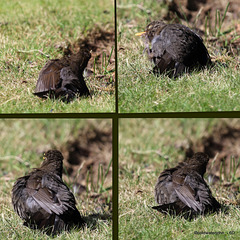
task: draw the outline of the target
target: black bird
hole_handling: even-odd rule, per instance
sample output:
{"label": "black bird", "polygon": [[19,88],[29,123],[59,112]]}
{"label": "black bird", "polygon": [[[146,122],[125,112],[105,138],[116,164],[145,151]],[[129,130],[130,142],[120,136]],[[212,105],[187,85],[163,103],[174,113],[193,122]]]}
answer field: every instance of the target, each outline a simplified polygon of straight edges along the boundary
{"label": "black bird", "polygon": [[84,223],[84,221],[76,207],[76,202],[74,196],[62,180],[62,173],[63,157],[60,151],[54,150],[49,150],[44,156],[44,160],[40,168],[35,169],[27,175],[17,179],[12,190],[12,203],[16,212],[24,221],[24,225],[25,225],[33,229],[41,229],[45,230],[47,234],[55,235],[63,230],[68,230],[74,226],[79,227]]}
{"label": "black bird", "polygon": [[90,93],[88,88],[84,80],[83,72],[86,67],[91,56],[89,50],[85,49],[81,49],[78,53],[66,56],[60,59],[54,59],[47,62],[40,72],[34,94],[42,98],[47,98],[48,96],[51,98],[60,98],[64,101],[69,102],[77,95],[81,96],[84,95],[88,96]]}
{"label": "black bird", "polygon": [[206,167],[210,157],[203,153],[195,153],[193,157],[184,162],[179,163],[176,167],[168,169],[162,172],[159,177],[157,183],[155,187],[155,199],[158,205],[152,208],[164,213],[168,213],[172,215],[181,215],[187,218],[191,218],[200,214],[204,214],[217,211],[221,206],[213,196],[206,182],[204,181],[203,176],[206,171]]}
{"label": "black bird", "polygon": [[[160,20],[154,21],[147,25],[145,32],[138,33],[135,35],[145,35],[145,42],[149,57],[154,64],[153,73],[162,73],[166,72],[170,77],[177,77],[183,73],[191,70],[195,67],[202,67],[212,62],[211,61],[210,57],[201,37],[195,32],[189,28],[183,25],[179,24],[167,24]],[[149,47],[149,43],[151,43],[151,50]]]}

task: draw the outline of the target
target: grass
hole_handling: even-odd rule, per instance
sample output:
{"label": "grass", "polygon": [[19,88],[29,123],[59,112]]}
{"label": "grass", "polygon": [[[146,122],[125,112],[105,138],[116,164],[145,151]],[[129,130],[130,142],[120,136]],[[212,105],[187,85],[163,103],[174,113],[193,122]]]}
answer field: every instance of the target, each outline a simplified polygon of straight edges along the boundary
{"label": "grass", "polygon": [[[154,187],[159,175],[165,168],[175,166],[177,162],[184,160],[185,154],[181,146],[188,144],[188,140],[193,142],[211,133],[215,125],[224,126],[226,123],[231,126],[239,127],[240,123],[238,119],[120,119],[119,133],[119,239],[214,239],[237,239],[239,232],[238,222],[240,218],[240,213],[239,209],[233,206],[229,206],[229,213],[221,213],[205,216],[201,216],[192,221],[188,221],[180,217],[174,218],[170,216],[164,216],[151,208],[156,204],[154,198]],[[215,185],[209,186],[217,200],[224,204],[228,205],[228,191],[225,191],[222,184],[217,189]],[[235,183],[239,183],[239,179],[235,179]]]}
{"label": "grass", "polygon": [[[190,74],[186,74],[176,79],[171,79],[164,75],[156,76],[150,73],[152,65],[147,58],[146,53],[142,55],[144,49],[144,45],[141,38],[135,36],[135,33],[143,31],[148,22],[158,19],[166,12],[166,5],[158,2],[144,2],[136,0],[123,0],[119,1],[118,16],[118,47],[119,51],[118,56],[118,77],[119,85],[118,98],[119,110],[121,113],[152,112],[194,112],[217,111],[240,111],[239,104],[240,96],[238,90],[240,86],[240,77],[238,73],[238,64],[235,56],[229,56],[229,53],[216,47],[216,43],[212,43],[208,41],[212,36],[209,35],[204,41],[215,64],[213,68],[198,72],[196,71]],[[216,15],[217,21],[215,28],[215,35],[223,37],[219,41],[227,37],[227,32],[224,31],[225,23],[225,13],[221,17],[218,11]],[[230,47],[230,42],[226,42]]]}
{"label": "grass", "polygon": [[[90,90],[95,90],[92,97],[87,98],[75,99],[71,104],[65,104],[59,101],[43,100],[33,95],[39,72],[49,58],[53,59],[61,57],[63,53],[57,48],[58,44],[63,46],[69,43],[74,43],[78,39],[85,36],[97,26],[102,26],[109,30],[114,28],[114,16],[113,1],[104,0],[87,2],[82,0],[75,1],[73,0],[59,1],[55,0],[51,1],[46,0],[38,1],[32,1],[28,0],[18,1],[14,0],[12,1],[2,2],[0,12],[1,21],[0,26],[0,41],[1,45],[0,64],[1,77],[0,88],[0,113],[47,113],[51,112],[56,113],[62,112],[66,113],[73,112],[111,112],[115,111],[115,96],[106,91],[97,91],[94,86],[98,80],[94,77],[85,80]],[[102,66],[95,66],[101,70]],[[107,75],[104,71],[102,74]]]}
{"label": "grass", "polygon": [[[52,239],[40,231],[35,231],[23,226],[23,222],[14,211],[11,202],[11,192],[13,185],[17,178],[22,176],[33,168],[38,167],[42,161],[42,152],[52,148],[60,148],[65,145],[69,140],[78,137],[79,129],[92,128],[109,129],[111,126],[111,120],[86,120],[72,119],[68,120],[52,119],[9,119],[5,120],[1,119],[0,124],[1,133],[0,140],[1,145],[0,154],[0,206],[1,210],[0,223],[0,239]],[[77,207],[87,222],[87,226],[83,229],[64,232],[56,237],[58,239],[112,239],[112,224],[111,219],[104,217],[112,214],[98,202],[98,198],[85,197],[96,192],[102,193],[109,197],[111,203],[111,197],[109,193],[112,190],[107,188],[105,181],[105,177],[107,173],[102,170],[99,165],[100,172],[99,183],[94,185],[94,191],[90,182],[89,184],[88,193],[83,193],[79,196],[75,195],[77,203]],[[69,182],[68,176],[64,175],[63,178],[72,191],[73,183]],[[79,173],[81,175],[81,168]]]}

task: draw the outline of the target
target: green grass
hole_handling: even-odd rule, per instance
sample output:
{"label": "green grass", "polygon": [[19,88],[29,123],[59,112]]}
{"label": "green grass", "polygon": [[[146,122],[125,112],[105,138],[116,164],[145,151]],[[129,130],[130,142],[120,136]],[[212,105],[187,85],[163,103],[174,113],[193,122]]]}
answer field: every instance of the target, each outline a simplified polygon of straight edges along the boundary
{"label": "green grass", "polygon": [[[149,22],[160,18],[166,10],[166,6],[156,1],[146,1],[144,2],[136,0],[123,0],[119,1],[118,16],[118,72],[119,90],[118,95],[119,111],[123,113],[146,112],[193,112],[216,111],[240,111],[239,105],[240,97],[238,90],[240,86],[240,78],[237,67],[235,56],[229,57],[227,53],[216,48],[216,43],[208,42],[208,37],[204,41],[213,60],[226,63],[225,65],[216,63],[212,69],[186,74],[176,79],[171,79],[163,75],[159,76],[149,73],[152,68],[152,64],[148,60],[146,52],[143,56],[144,44],[140,37],[135,36],[135,33],[144,31],[145,27]],[[227,36],[222,29],[224,28],[224,18],[221,18],[217,31],[222,33],[224,39]]]}
{"label": "green grass", "polygon": [[[0,150],[0,204],[1,211],[0,222],[0,239],[52,239],[40,231],[35,231],[23,226],[23,222],[14,211],[11,202],[11,192],[13,185],[17,178],[22,176],[33,168],[38,167],[42,161],[42,152],[52,148],[60,149],[61,147],[66,146],[67,142],[72,139],[77,138],[80,130],[92,128],[107,129],[111,127],[111,120],[103,120],[55,119],[43,119],[39,120],[33,119],[9,119],[5,120],[1,119],[0,124],[1,133],[0,140],[1,147]],[[94,216],[94,214],[105,215],[112,215],[107,209],[103,209],[101,203],[98,202],[98,197],[92,198],[86,196],[93,193],[93,188],[90,182],[89,193],[84,193],[80,196],[75,195],[77,203],[77,207],[87,222],[87,226],[83,229],[77,230],[73,229],[70,233],[64,232],[57,237],[57,239],[112,239],[112,224],[111,219],[105,219]],[[100,170],[99,183],[94,186],[94,190],[98,193],[103,193],[111,198],[104,182],[104,172]],[[66,183],[67,181],[71,190],[73,184],[65,174],[63,178]]]}
{"label": "green grass", "polygon": [[[227,123],[231,126],[240,127],[239,119],[136,119],[120,119],[119,133],[119,239],[227,239],[237,239],[239,235],[239,230],[238,223],[240,219],[240,210],[230,205],[229,213],[221,213],[205,216],[201,216],[192,221],[188,221],[180,217],[174,218],[170,216],[164,216],[150,207],[156,205],[154,198],[154,189],[158,176],[165,168],[175,166],[177,162],[182,161],[185,155],[181,145],[188,145],[188,141],[195,141],[211,133],[216,125],[221,126]],[[214,185],[210,186],[215,197],[223,204],[229,205],[224,200],[229,198],[222,185],[218,188]],[[225,232],[220,234],[194,234],[195,231],[200,232]],[[235,234],[227,234],[231,231],[235,231]]]}
{"label": "green grass", "polygon": [[81,0],[72,0],[34,1],[28,0],[18,1],[15,0],[11,1],[2,1],[0,9],[0,42],[1,46],[0,53],[0,69],[1,73],[0,90],[0,113],[43,113],[56,112],[111,112],[115,111],[115,96],[105,91],[95,91],[96,80],[93,76],[86,80],[87,84],[90,90],[94,90],[93,97],[76,99],[70,104],[65,104],[59,101],[45,100],[40,99],[32,94],[34,90],[38,77],[39,72],[48,59],[47,55],[52,59],[61,57],[63,53],[57,49],[57,45],[63,45],[69,43],[73,43],[81,37],[85,36],[97,26],[110,29],[114,29],[114,16],[113,1],[101,0],[99,1],[95,0],[88,2]]}

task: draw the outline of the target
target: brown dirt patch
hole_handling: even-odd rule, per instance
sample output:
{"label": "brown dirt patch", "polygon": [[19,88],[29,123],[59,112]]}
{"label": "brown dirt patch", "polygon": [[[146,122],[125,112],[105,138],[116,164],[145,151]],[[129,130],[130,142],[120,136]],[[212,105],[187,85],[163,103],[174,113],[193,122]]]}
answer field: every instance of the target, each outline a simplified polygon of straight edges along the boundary
{"label": "brown dirt patch", "polygon": [[238,205],[240,204],[240,150],[239,146],[240,138],[240,126],[234,127],[226,124],[222,124],[222,125],[214,127],[213,131],[200,139],[193,141],[189,140],[187,144],[183,142],[182,146],[185,151],[185,157],[186,159],[190,157],[197,152],[203,152],[207,154],[211,158],[207,167],[207,179],[210,184],[214,184],[217,191],[218,197],[225,203],[231,204]]}
{"label": "brown dirt patch", "polygon": [[[93,69],[94,65],[95,60],[95,64],[102,65],[104,64],[104,58],[108,59],[112,70],[113,68],[114,70],[115,56],[114,48],[115,44],[115,38],[114,29],[109,30],[105,30],[97,27],[97,28],[89,32],[86,37],[78,39],[76,43],[74,45],[75,49],[76,47],[83,48],[88,48],[92,53],[92,58],[90,59],[88,67]],[[111,59],[110,57],[111,54]]]}
{"label": "brown dirt patch", "polygon": [[[63,154],[64,158],[64,166],[66,169],[64,179],[68,182],[74,183],[73,187],[74,191],[80,195],[83,199],[87,196],[94,199],[97,199],[98,202],[104,205],[108,205],[111,211],[112,182],[112,165],[110,165],[109,171],[108,169],[110,162],[112,158],[112,128],[100,130],[94,127],[89,127],[80,130],[78,136],[68,141],[66,145],[60,148]],[[102,179],[101,174],[99,175],[100,167],[102,170],[104,182],[102,188],[101,190],[99,184],[100,186]]]}
{"label": "brown dirt patch", "polygon": [[232,186],[236,190],[240,192],[239,185],[237,186],[232,183],[240,179],[240,150],[239,146],[240,138],[240,127],[235,127],[227,125],[223,126],[216,126],[211,134],[200,139],[195,142],[191,142],[189,148],[185,150],[186,158],[192,156],[196,152],[203,152],[207,154],[210,158],[207,171],[213,183],[218,183],[220,179],[226,187]]}
{"label": "brown dirt patch", "polygon": [[64,55],[69,55],[70,53],[79,51],[80,48],[86,48],[90,50],[92,56],[90,60],[86,69],[89,75],[87,79],[88,85],[90,85],[90,89],[95,92],[103,91],[108,92],[111,94],[114,93],[115,87],[115,36],[114,29],[103,29],[96,25],[95,28],[89,31],[86,36],[80,37],[76,42],[72,43],[65,44],[65,46],[60,46],[60,49],[64,51]]}
{"label": "brown dirt patch", "polygon": [[[192,23],[197,24],[197,27],[204,26],[205,22],[205,18],[208,17],[214,21],[216,14],[217,9],[222,16],[223,15],[229,1],[229,6],[228,11],[226,17],[226,22],[230,21],[234,19],[239,19],[240,15],[240,6],[238,0],[232,0],[228,1],[224,0],[176,0],[170,1],[166,0],[168,7],[168,11],[165,17],[166,20],[170,20],[174,19],[177,21],[178,18],[185,20]],[[211,20],[212,26],[216,23]]]}

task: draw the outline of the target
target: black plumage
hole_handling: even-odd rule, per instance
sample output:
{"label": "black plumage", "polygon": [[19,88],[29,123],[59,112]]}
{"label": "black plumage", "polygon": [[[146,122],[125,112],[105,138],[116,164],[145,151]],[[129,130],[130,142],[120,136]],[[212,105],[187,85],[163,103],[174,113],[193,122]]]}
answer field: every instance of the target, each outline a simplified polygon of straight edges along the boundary
{"label": "black plumage", "polygon": [[83,72],[86,67],[91,56],[89,50],[85,49],[81,49],[78,53],[66,56],[60,59],[54,59],[47,62],[40,72],[34,94],[42,98],[48,98],[46,97],[55,98],[60,98],[64,101],[70,102],[76,95],[80,96],[84,95],[88,96],[90,93],[88,88],[84,80]]}
{"label": "black plumage", "polygon": [[153,208],[163,213],[169,213],[173,215],[182,215],[187,218],[191,218],[199,214],[204,214],[217,211],[221,206],[217,201],[212,195],[211,191],[203,178],[203,176],[206,171],[206,167],[209,160],[208,156],[203,153],[195,153],[193,157],[184,162],[179,163],[176,167],[168,169],[162,172],[159,177],[157,183],[155,187],[155,199],[158,205]]}
{"label": "black plumage", "polygon": [[[140,33],[136,35],[145,35],[145,42],[148,53],[150,60],[154,63],[153,72],[156,73],[162,73],[166,72],[170,77],[176,77],[182,74],[182,73],[191,71],[193,68],[200,67],[200,68],[205,66],[209,63],[211,63],[210,57],[201,37],[195,32],[189,28],[183,25],[179,24],[167,24],[160,20],[158,21],[154,21],[147,25],[145,32]],[[151,43],[151,50],[149,47],[149,43]]]}
{"label": "black plumage", "polygon": [[84,222],[79,212],[76,207],[76,202],[74,196],[62,180],[62,174],[63,156],[58,150],[49,150],[45,155],[44,160],[40,168],[35,169],[24,177],[18,178],[13,187],[12,192],[12,202],[14,209],[24,222],[25,225],[33,229],[43,229],[49,234],[56,234],[64,230],[68,230],[73,227],[80,227]]}

